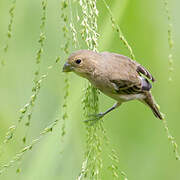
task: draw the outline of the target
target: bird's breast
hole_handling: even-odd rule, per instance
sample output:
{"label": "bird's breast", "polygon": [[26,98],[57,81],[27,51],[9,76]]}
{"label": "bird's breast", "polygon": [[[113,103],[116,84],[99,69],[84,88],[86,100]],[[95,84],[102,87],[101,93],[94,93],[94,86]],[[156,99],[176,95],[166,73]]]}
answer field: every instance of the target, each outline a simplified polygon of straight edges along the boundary
{"label": "bird's breast", "polygon": [[88,80],[94,85],[92,86],[94,86],[101,91],[106,94],[107,93],[113,93],[114,89],[112,85],[109,81],[107,77],[106,76],[98,75],[97,75],[92,77]]}

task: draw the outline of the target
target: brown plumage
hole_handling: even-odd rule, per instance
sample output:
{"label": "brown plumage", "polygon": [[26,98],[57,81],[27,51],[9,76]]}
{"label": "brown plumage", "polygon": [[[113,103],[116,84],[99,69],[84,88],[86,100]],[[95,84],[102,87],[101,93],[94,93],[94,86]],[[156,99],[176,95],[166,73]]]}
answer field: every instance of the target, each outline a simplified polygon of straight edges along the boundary
{"label": "brown plumage", "polygon": [[71,54],[64,66],[63,69],[64,72],[68,72],[72,71],[81,76],[87,79],[97,88],[102,92],[107,95],[116,100],[118,102],[114,106],[103,113],[99,114],[95,117],[100,118],[106,114],[116,108],[122,103],[131,100],[137,99],[149,106],[157,118],[162,119],[163,118],[151,94],[150,89],[153,87],[147,79],[151,80],[153,82],[155,81],[154,77],[141,65],[125,56],[119,54],[107,52],[98,53],[90,50],[80,50]]}

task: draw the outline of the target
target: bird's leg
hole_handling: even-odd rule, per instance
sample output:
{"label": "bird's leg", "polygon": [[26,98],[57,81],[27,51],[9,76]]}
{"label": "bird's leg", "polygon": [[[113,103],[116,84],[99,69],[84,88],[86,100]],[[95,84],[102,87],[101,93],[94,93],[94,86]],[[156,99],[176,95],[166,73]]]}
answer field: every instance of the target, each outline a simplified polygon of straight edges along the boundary
{"label": "bird's leg", "polygon": [[91,117],[93,117],[84,121],[86,122],[93,121],[96,121],[100,119],[113,110],[120,106],[121,104],[122,103],[118,102],[116,103],[110,108],[106,111],[102,113],[102,112],[98,114],[88,115]]}

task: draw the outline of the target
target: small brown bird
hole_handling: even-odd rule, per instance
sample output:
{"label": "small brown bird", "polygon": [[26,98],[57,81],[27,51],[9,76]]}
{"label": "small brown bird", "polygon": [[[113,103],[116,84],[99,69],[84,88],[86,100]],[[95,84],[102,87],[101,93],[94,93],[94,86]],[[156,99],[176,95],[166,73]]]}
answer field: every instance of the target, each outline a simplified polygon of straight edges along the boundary
{"label": "small brown bird", "polygon": [[151,74],[142,66],[136,62],[125,56],[119,54],[107,52],[103,52],[99,53],[89,50],[80,50],[71,54],[67,61],[64,65],[63,72],[74,72],[80,76],[85,78],[89,80],[92,84],[95,87],[108,96],[116,100],[118,102],[105,112],[95,115],[95,119],[99,119],[114,109],[120,106],[124,102],[136,99],[140,101],[149,106],[156,117],[160,119],[164,119],[159,110],[159,109],[152,96],[150,90],[152,86],[146,78],[154,82],[155,80]]}

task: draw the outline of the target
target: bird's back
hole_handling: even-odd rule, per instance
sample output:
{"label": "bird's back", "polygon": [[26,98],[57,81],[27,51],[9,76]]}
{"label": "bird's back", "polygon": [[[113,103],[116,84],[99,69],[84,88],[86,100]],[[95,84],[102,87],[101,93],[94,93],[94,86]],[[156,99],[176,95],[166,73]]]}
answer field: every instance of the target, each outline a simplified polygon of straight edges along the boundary
{"label": "bird's back", "polygon": [[[105,66],[107,72],[109,77],[111,77],[112,80],[118,80],[118,79],[131,81],[134,83],[139,83],[139,75],[137,71],[138,63],[132,60],[125,56],[119,54],[107,52],[101,52],[103,53],[99,53],[103,56],[102,60],[103,58],[104,63],[100,62],[101,65],[99,66]],[[103,67],[102,67],[103,69],[105,68]]]}

